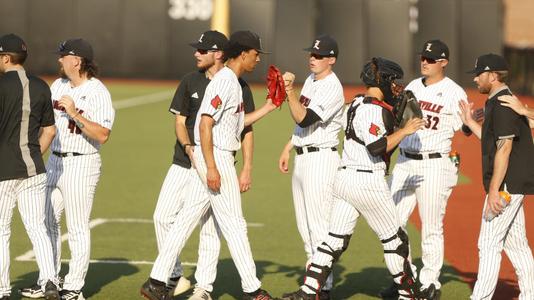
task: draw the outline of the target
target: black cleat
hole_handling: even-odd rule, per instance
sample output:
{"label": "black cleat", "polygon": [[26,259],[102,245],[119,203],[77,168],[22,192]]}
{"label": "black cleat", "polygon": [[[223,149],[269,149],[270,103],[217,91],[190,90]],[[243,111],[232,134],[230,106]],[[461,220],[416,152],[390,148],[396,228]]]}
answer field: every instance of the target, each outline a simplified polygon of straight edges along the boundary
{"label": "black cleat", "polygon": [[141,286],[140,293],[144,298],[151,300],[170,300],[173,298],[169,295],[169,291],[166,286],[165,283],[154,280],[150,278]]}
{"label": "black cleat", "polygon": [[58,289],[58,288],[53,282],[49,280],[45,285],[44,298],[47,300],[60,300],[60,295]]}
{"label": "black cleat", "polygon": [[262,289],[258,289],[258,290],[252,293],[244,293],[242,300],[274,300],[274,298],[266,291]]}
{"label": "black cleat", "polygon": [[437,289],[436,290],[435,284],[430,284],[428,287],[422,290],[421,289],[420,297],[421,299],[432,300],[439,300],[441,296],[441,291]]}
{"label": "black cleat", "polygon": [[316,294],[308,294],[303,291],[304,290],[299,289],[299,290],[294,292],[288,293],[283,294],[283,295],[281,299],[284,300],[317,300],[317,298],[318,298]]}
{"label": "black cleat", "polygon": [[319,300],[331,300],[330,294],[330,290],[321,290],[319,293]]}

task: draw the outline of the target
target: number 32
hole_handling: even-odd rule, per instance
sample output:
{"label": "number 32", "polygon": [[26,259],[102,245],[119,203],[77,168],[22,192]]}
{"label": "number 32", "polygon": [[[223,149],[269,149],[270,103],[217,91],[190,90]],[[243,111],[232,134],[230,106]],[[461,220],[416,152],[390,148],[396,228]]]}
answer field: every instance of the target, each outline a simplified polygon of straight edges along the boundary
{"label": "number 32", "polygon": [[426,121],[425,128],[435,130],[439,129],[437,127],[437,126],[440,120],[440,119],[438,116],[426,115]]}

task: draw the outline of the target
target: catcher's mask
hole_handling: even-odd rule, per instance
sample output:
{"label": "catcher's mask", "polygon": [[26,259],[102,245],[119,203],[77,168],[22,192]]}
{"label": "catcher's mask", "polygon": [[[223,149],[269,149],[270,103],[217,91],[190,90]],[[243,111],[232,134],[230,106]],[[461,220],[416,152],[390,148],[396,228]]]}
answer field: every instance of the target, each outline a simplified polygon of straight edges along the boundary
{"label": "catcher's mask", "polygon": [[380,57],[373,57],[364,67],[360,75],[361,78],[365,85],[372,87],[378,87],[384,95],[384,101],[393,106],[396,102],[404,89],[404,86],[395,81],[403,77],[403,70],[397,63]]}

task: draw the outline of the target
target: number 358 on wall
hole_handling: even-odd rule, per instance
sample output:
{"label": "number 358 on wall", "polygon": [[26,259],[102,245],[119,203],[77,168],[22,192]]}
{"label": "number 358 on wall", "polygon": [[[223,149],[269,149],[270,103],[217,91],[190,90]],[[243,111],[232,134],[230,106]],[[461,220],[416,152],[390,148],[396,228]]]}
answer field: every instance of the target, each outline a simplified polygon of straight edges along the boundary
{"label": "number 358 on wall", "polygon": [[189,20],[193,20],[197,19],[202,20],[208,20],[211,18],[213,9],[212,0],[169,0],[170,7],[168,13],[171,18],[177,20],[182,19]]}

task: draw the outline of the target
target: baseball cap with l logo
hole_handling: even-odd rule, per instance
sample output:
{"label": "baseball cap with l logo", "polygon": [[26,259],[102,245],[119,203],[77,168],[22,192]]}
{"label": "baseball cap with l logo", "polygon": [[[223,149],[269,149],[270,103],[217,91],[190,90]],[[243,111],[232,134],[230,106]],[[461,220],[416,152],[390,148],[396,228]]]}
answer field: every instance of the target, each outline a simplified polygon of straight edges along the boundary
{"label": "baseball cap with l logo", "polygon": [[443,41],[439,40],[430,40],[426,42],[425,42],[422,50],[420,54],[423,58],[424,57],[436,60],[441,59],[449,59],[449,49],[448,47]]}
{"label": "baseball cap with l logo", "polygon": [[85,40],[81,38],[74,38],[76,39],[71,39],[61,42],[58,49],[56,53],[60,55],[69,55],[78,56],[84,58],[88,60],[93,60],[93,50],[91,45]]}
{"label": "baseball cap with l logo", "polygon": [[215,51],[222,50],[228,46],[228,40],[226,36],[220,32],[212,30],[202,33],[197,42],[189,43],[189,45],[196,49],[205,50],[213,50]]}
{"label": "baseball cap with l logo", "polygon": [[323,56],[330,57],[337,57],[339,53],[337,41],[332,37],[328,35],[321,35],[314,40],[312,46],[303,50],[306,51]]}
{"label": "baseball cap with l logo", "polygon": [[230,37],[230,44],[238,44],[242,46],[254,49],[260,53],[266,54],[270,54],[271,53],[266,51],[262,48],[262,44],[261,39],[256,33],[249,31],[235,31]]}

